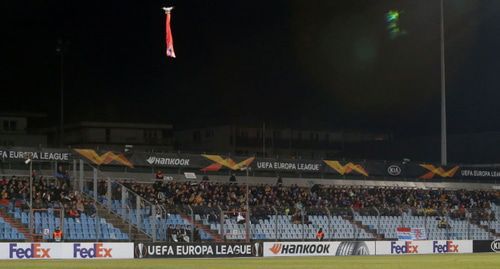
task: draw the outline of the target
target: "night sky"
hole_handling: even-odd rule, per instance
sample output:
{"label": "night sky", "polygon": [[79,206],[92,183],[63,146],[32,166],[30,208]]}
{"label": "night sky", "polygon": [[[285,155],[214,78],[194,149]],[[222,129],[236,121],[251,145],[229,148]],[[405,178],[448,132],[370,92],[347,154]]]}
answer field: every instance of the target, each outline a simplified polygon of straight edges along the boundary
{"label": "night sky", "polygon": [[[66,117],[68,121],[85,120],[106,120],[172,123],[177,126],[246,121],[298,127],[317,127],[333,129],[386,130],[397,134],[415,136],[439,134],[440,88],[439,0],[380,1],[366,0],[326,1],[305,0],[241,1],[211,0],[187,1],[83,1],[47,0],[27,1],[8,0],[0,2],[2,17],[1,61],[2,111],[48,112],[50,120],[57,124],[59,100],[59,58],[55,51],[58,37],[68,41],[65,65]],[[500,131],[500,111],[498,105],[500,74],[500,0],[445,0],[447,85],[449,132],[454,133]],[[164,14],[160,7],[175,4],[172,20],[176,59],[166,58],[164,51]],[[401,26],[407,34],[393,40],[389,36],[384,14],[391,9],[401,10]]]}

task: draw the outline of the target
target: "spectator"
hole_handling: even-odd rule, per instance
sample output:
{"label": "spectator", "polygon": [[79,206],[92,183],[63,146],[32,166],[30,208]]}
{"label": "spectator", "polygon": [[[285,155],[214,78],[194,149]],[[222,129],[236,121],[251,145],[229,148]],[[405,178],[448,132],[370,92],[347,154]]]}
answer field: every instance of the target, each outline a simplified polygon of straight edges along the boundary
{"label": "spectator", "polygon": [[76,219],[80,217],[80,215],[76,209],[77,208],[72,207],[74,208],[71,208],[68,212],[68,216],[72,218]]}
{"label": "spectator", "polygon": [[85,207],[84,205],[86,215],[92,217],[92,218],[95,217],[96,212],[96,208],[95,208],[94,204],[89,201],[85,201]]}
{"label": "spectator", "polygon": [[245,223],[245,219],[241,214],[241,212],[238,212],[238,214],[236,220],[238,224],[243,224]]}
{"label": "spectator", "polygon": [[317,232],[316,235],[316,239],[319,241],[323,241],[324,237],[325,236],[323,231],[321,227]]}
{"label": "spectator", "polygon": [[177,237],[174,227],[172,226],[174,225],[169,225],[167,229],[167,237],[169,242],[173,242],[171,241],[177,242],[176,236]]}
{"label": "spectator", "polygon": [[76,210],[78,211],[79,215],[80,215],[85,212],[85,209],[83,201],[80,199],[78,199],[76,203]]}
{"label": "spectator", "polygon": [[449,224],[445,218],[441,218],[438,223],[438,228],[445,229],[451,228]]}
{"label": "spectator", "polygon": [[63,239],[63,233],[58,226],[53,233],[53,240],[56,242],[61,242]]}
{"label": "spectator", "polygon": [[178,226],[177,229],[177,235],[176,237],[179,242],[188,242],[190,241],[188,235],[186,227],[182,227]]}
{"label": "spectator", "polygon": [[160,170],[159,169],[156,173],[155,178],[158,180],[164,180],[164,175],[162,171]]}

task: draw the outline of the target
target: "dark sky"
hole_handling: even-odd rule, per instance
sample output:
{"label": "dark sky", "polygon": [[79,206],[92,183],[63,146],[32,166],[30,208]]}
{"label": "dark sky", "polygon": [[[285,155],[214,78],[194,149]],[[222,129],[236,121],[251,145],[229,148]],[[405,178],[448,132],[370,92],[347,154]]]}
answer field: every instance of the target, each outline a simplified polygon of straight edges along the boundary
{"label": "dark sky", "polygon": [[[70,43],[66,54],[65,71],[67,120],[103,120],[169,122],[179,125],[209,121],[221,122],[242,119],[293,126],[389,130],[395,133],[423,135],[439,133],[440,76],[439,23],[439,1],[425,0],[374,1],[370,0],[323,1],[313,0],[234,1],[218,0],[176,1],[98,1],[36,0],[27,1],[5,0],[0,3],[2,14],[0,51],[1,59],[2,110],[46,112],[52,121],[57,122],[59,101],[59,59],[55,51],[57,39],[62,37]],[[445,0],[448,109],[449,130],[453,133],[500,131],[498,102],[500,79],[500,0]],[[176,59],[166,58],[164,51],[164,16],[161,6],[175,4],[172,20]],[[385,13],[392,8],[401,10],[401,25],[407,34],[394,40],[388,34]]]}

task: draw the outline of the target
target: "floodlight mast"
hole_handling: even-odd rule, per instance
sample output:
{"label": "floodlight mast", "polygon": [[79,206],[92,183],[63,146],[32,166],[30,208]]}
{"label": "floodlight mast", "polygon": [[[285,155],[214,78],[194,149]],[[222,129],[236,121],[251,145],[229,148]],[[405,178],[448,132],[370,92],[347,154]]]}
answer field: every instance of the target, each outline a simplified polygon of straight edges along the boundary
{"label": "floodlight mast", "polygon": [[30,219],[29,226],[31,236],[34,232],[34,228],[33,209],[33,170],[32,166],[33,162],[33,157],[31,153],[27,155],[25,162],[26,165],[29,165],[29,194],[30,199],[29,201],[30,215]]}
{"label": "floodlight mast", "polygon": [[441,165],[447,165],[447,134],[446,111],[446,85],[445,62],[445,57],[444,22],[444,0],[440,0],[440,34],[441,34],[440,38],[441,58]]}
{"label": "floodlight mast", "polygon": [[250,239],[250,229],[249,225],[250,219],[249,196],[249,172],[251,169],[252,168],[248,166],[244,166],[239,169],[242,171],[246,171],[246,200],[246,217],[245,215],[246,221],[246,227],[245,231],[246,235],[246,238],[249,243]]}

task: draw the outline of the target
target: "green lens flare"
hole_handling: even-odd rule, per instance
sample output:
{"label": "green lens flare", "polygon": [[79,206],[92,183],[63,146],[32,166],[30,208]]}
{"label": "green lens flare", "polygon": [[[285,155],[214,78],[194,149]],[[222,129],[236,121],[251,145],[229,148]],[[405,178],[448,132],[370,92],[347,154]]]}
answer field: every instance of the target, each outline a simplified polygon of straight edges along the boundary
{"label": "green lens flare", "polygon": [[394,39],[406,33],[405,32],[405,31],[401,29],[400,22],[401,12],[397,10],[389,10],[385,15],[386,19],[388,32],[391,39]]}
{"label": "green lens flare", "polygon": [[387,12],[386,15],[387,22],[391,22],[399,20],[400,15],[399,11],[393,10],[391,10]]}

